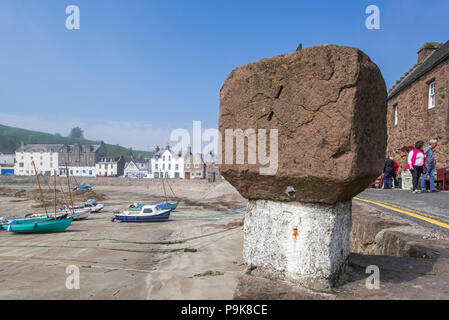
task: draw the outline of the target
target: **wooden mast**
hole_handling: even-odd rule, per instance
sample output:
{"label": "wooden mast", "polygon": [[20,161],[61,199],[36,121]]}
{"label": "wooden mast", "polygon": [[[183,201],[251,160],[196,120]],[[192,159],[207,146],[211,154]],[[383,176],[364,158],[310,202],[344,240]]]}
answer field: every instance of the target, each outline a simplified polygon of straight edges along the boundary
{"label": "wooden mast", "polygon": [[54,212],[55,218],[56,220],[57,212],[57,197],[56,180],[56,170],[54,170]]}
{"label": "wooden mast", "polygon": [[70,196],[71,205],[72,209],[72,213],[74,213],[74,208],[72,195],[70,186],[69,177],[68,165],[67,162],[65,163],[66,171],[67,183]]}
{"label": "wooden mast", "polygon": [[162,175],[161,177],[163,189],[164,192],[165,202],[168,203],[167,199],[165,186],[164,183],[164,174],[162,171]]}
{"label": "wooden mast", "polygon": [[44,198],[40,183],[37,172],[34,160],[33,159],[33,164],[35,172],[35,173],[39,188],[42,200],[42,203],[46,213],[47,218],[48,217],[48,213]]}

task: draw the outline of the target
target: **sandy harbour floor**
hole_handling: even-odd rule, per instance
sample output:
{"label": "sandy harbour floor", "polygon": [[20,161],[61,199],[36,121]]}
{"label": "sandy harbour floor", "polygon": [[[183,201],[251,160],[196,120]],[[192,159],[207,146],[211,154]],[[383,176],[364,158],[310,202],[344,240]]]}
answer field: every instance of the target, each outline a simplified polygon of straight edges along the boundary
{"label": "sandy harbour floor", "polygon": [[[242,258],[242,227],[243,211],[236,212],[231,209],[246,207],[246,201],[238,196],[233,188],[223,181],[215,184],[199,183],[175,185],[181,203],[168,222],[138,224],[111,222],[114,208],[124,209],[134,202],[154,203],[163,200],[160,186],[122,186],[100,185],[93,189],[107,195],[107,200],[101,202],[106,206],[101,213],[93,214],[86,220],[73,222],[66,232],[51,234],[16,234],[0,231],[0,299],[232,299],[239,275],[245,268]],[[12,212],[36,212],[36,202],[3,195],[0,199],[0,216],[10,217]],[[67,266],[75,265],[80,270],[80,289],[67,289],[66,280],[71,274],[66,273]],[[2,185],[2,187],[33,189],[36,186]]]}

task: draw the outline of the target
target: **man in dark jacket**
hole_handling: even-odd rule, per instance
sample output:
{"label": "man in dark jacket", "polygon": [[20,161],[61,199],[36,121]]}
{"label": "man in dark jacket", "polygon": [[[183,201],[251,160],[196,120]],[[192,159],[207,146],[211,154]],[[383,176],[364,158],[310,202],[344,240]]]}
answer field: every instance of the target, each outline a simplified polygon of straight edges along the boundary
{"label": "man in dark jacket", "polygon": [[383,173],[384,173],[384,189],[392,189],[392,183],[394,171],[394,161],[389,157],[387,157],[385,161]]}

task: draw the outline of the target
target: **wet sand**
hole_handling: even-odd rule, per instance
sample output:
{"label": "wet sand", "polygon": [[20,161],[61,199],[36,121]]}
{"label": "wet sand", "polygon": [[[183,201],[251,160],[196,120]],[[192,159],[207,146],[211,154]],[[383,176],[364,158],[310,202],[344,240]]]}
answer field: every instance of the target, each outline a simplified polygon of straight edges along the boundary
{"label": "wet sand", "polygon": [[[231,186],[224,182],[210,184],[197,182],[190,184],[185,182],[181,184],[173,183],[172,187],[180,200],[179,208],[172,214],[169,222],[159,223],[133,224],[110,221],[114,208],[124,209],[134,202],[158,202],[164,199],[161,187],[144,185],[94,185],[94,191],[104,193],[108,197],[102,203],[106,206],[101,213],[91,214],[88,220],[76,221],[63,233],[26,235],[0,232],[0,299],[232,299],[239,274],[245,269],[242,258],[242,225],[243,213],[226,210],[244,207],[246,203]],[[35,208],[36,201],[2,195],[0,199],[0,217],[23,217],[24,213],[43,212],[43,208]],[[66,289],[66,267],[74,265],[80,269],[80,289]],[[34,189],[35,185],[4,185],[0,187]]]}

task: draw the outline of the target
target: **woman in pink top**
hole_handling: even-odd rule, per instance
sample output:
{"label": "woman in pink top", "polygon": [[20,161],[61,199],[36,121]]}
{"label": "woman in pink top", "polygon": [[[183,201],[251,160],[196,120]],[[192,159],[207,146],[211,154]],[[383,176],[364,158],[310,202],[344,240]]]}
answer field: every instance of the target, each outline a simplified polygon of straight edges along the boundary
{"label": "woman in pink top", "polygon": [[424,166],[426,157],[423,151],[424,141],[419,141],[415,144],[415,148],[409,153],[406,168],[410,170],[412,174],[413,180],[413,194],[420,193],[419,186],[418,188],[421,175],[423,171]]}

